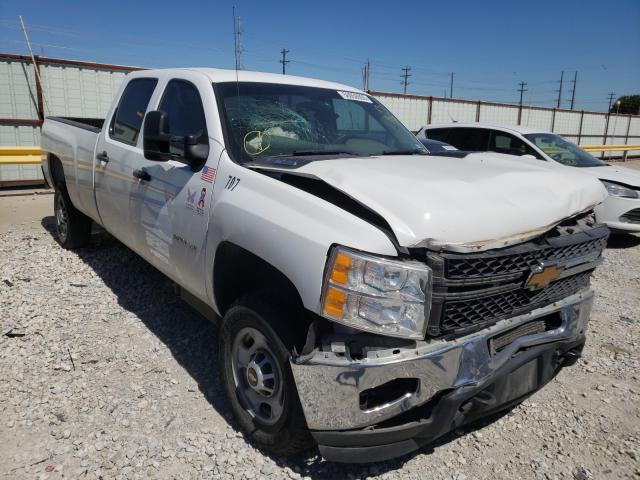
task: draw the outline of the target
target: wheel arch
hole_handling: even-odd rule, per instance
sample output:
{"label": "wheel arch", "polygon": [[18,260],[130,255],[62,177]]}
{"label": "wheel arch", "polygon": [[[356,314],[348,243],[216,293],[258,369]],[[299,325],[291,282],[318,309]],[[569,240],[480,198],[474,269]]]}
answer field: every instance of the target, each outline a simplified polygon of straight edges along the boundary
{"label": "wheel arch", "polygon": [[55,188],[61,185],[65,185],[65,178],[64,169],[61,161],[58,157],[51,153],[49,153],[48,158],[48,166],[53,185],[51,185]]}
{"label": "wheel arch", "polygon": [[295,332],[295,344],[303,343],[309,325],[313,319],[313,314],[305,309],[300,293],[293,282],[280,270],[262,258],[246,249],[230,241],[223,241],[217,246],[213,269],[213,292],[216,308],[220,315],[224,316],[225,312],[238,300],[249,295],[263,295],[267,301],[286,315],[296,316],[295,321],[291,322],[291,326]]}

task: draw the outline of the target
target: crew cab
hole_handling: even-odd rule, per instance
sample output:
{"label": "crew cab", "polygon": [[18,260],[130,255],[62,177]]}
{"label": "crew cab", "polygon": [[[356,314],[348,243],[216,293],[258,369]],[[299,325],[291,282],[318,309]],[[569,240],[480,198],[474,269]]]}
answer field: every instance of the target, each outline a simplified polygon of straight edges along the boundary
{"label": "crew cab", "polygon": [[427,153],[421,143],[374,97],[345,85],[299,77],[212,69],[141,70],[127,75],[105,119],[47,117],[42,128],[42,164],[47,180],[54,185],[58,240],[65,249],[87,246],[93,222],[98,224],[173,280],[190,303],[220,323],[218,352],[221,376],[236,420],[249,439],[276,455],[291,455],[317,445],[325,459],[346,462],[378,461],[411,452],[458,426],[520,402],[577,359],[584,345],[593,296],[588,283],[601,258],[609,230],[595,222],[593,210],[607,195],[596,179],[479,153],[455,160]]}
{"label": "crew cab", "polygon": [[555,133],[542,131],[536,128],[521,126],[510,126],[475,123],[467,124],[457,123],[424,126],[416,135],[422,141],[427,139],[450,142],[459,149],[478,152],[494,152],[510,155],[515,160],[519,157],[528,157],[546,161],[549,166],[578,167],[581,172],[599,179],[603,183],[609,194],[608,198],[595,209],[597,221],[607,225],[613,232],[640,233],[640,172],[624,167],[611,165],[593,156]]}

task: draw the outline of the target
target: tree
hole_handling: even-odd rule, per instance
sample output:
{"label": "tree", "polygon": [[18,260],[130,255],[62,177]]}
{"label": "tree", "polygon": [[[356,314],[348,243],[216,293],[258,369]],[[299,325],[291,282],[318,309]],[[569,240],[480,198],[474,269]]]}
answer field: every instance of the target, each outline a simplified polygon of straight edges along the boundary
{"label": "tree", "polygon": [[[617,101],[612,104],[610,111],[610,113],[630,114],[639,115],[640,113],[640,95],[626,95],[618,98]],[[615,103],[620,102],[619,108]]]}

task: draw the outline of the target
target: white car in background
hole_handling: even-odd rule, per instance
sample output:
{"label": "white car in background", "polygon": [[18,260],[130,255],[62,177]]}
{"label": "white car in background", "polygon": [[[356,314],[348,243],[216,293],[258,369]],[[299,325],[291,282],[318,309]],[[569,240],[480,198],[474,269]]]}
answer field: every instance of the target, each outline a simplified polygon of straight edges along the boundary
{"label": "white car in background", "polygon": [[629,168],[610,165],[596,158],[555,133],[541,131],[535,128],[520,126],[508,126],[474,123],[468,124],[457,123],[453,124],[428,125],[422,128],[416,135],[419,139],[429,139],[445,142],[463,151],[488,151],[519,156],[534,157],[554,164],[580,168],[582,172],[597,177],[605,186],[609,194],[606,200],[595,209],[598,221],[605,224],[614,231],[640,232],[640,172]]}

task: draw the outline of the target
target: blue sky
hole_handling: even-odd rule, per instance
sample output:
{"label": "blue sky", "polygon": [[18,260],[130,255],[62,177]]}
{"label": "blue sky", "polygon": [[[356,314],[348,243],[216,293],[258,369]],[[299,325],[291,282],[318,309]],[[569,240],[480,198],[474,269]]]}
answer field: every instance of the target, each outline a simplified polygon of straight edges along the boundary
{"label": "blue sky", "polygon": [[232,6],[236,6],[242,25],[243,64],[246,69],[280,72],[280,49],[290,49],[288,73],[332,80],[362,87],[361,68],[367,58],[371,59],[371,87],[376,90],[401,91],[401,67],[412,66],[408,93],[443,96],[449,85],[449,72],[454,72],[454,97],[473,99],[518,102],[518,81],[528,82],[524,103],[553,107],[561,71],[566,71],[562,106],[569,107],[574,70],[578,70],[576,109],[606,110],[608,93],[640,95],[640,1],[544,0],[525,2],[513,0],[392,2],[306,1],[159,1],[111,0],[107,2],[23,0],[0,5],[0,52],[27,53],[16,16],[23,15],[36,53],[52,57],[154,67],[189,66],[234,67]]}

